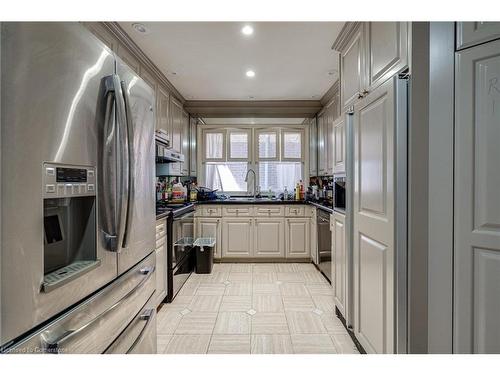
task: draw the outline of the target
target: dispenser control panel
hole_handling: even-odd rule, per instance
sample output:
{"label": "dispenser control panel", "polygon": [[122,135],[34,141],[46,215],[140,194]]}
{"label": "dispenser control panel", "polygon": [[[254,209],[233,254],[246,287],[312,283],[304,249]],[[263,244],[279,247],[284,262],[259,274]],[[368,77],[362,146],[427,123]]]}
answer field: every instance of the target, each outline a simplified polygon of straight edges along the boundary
{"label": "dispenser control panel", "polygon": [[43,198],[59,198],[79,196],[92,196],[96,195],[96,178],[95,167],[79,166],[45,163],[43,166]]}

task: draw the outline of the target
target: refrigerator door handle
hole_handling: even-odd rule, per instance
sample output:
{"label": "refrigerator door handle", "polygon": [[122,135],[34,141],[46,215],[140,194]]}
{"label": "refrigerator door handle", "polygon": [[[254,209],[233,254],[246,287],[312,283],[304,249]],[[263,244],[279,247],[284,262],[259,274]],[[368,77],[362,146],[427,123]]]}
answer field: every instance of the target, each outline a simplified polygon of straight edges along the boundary
{"label": "refrigerator door handle", "polygon": [[133,213],[134,201],[134,159],[134,130],[131,107],[129,94],[125,82],[121,80],[121,86],[125,105],[126,123],[126,133],[128,141],[127,143],[128,147],[127,149],[128,155],[128,166],[127,170],[128,174],[127,179],[128,188],[127,207],[122,245],[123,249],[127,247]]}
{"label": "refrigerator door handle", "polygon": [[116,196],[117,192],[116,179],[116,167],[117,159],[116,150],[118,146],[116,121],[114,121],[114,115],[113,106],[116,101],[115,80],[114,74],[103,78],[103,87],[104,91],[102,95],[104,105],[102,139],[102,145],[100,151],[100,158],[101,162],[100,167],[101,179],[100,183],[102,187],[99,191],[99,197],[101,202],[102,224],[102,230],[104,237],[106,250],[117,251],[118,245],[118,230],[116,214]]}
{"label": "refrigerator door handle", "polygon": [[114,79],[114,84],[116,92],[115,98],[116,104],[117,123],[118,143],[117,147],[119,151],[117,163],[118,177],[117,202],[118,210],[118,241],[117,252],[121,251],[123,243],[126,224],[129,201],[129,140],[127,128],[127,110],[122,87],[122,83],[119,76],[115,74]]}

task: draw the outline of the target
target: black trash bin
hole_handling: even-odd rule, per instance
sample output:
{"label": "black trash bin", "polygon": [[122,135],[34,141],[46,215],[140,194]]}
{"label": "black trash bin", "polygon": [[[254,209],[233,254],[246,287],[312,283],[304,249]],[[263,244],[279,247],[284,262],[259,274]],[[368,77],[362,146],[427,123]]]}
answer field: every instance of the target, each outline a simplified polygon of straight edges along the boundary
{"label": "black trash bin", "polygon": [[215,238],[197,238],[193,245],[195,249],[196,255],[196,263],[195,272],[198,274],[209,274],[212,272],[214,255],[214,250],[216,242]]}

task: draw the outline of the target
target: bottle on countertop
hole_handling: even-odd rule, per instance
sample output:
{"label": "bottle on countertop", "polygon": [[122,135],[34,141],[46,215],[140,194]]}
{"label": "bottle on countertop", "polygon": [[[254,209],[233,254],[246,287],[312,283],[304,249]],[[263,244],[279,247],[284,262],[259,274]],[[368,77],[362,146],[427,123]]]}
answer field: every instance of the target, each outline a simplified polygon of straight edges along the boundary
{"label": "bottle on countertop", "polygon": [[304,184],[302,180],[300,180],[300,187],[299,196],[300,200],[304,200],[305,197]]}
{"label": "bottle on countertop", "polygon": [[300,200],[300,185],[301,184],[297,183],[295,189],[295,200]]}
{"label": "bottle on countertop", "polygon": [[283,198],[284,200],[288,200],[288,191],[286,186],[284,187]]}

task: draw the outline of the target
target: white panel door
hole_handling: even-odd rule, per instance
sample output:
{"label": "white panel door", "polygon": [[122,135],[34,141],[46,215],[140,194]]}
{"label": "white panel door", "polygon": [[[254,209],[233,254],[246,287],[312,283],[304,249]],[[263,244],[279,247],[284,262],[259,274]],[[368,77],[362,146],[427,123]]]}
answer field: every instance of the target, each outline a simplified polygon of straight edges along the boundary
{"label": "white panel door", "polygon": [[333,220],[332,231],[332,275],[334,279],[333,286],[335,304],[344,317],[346,312],[345,305],[346,307],[347,266],[346,249],[345,245],[346,241],[345,237],[346,233],[345,226],[345,215],[335,212],[332,215]]}
{"label": "white panel door", "polygon": [[354,251],[354,292],[355,308],[354,325],[355,335],[368,353],[394,353],[394,199],[394,80],[389,80],[356,104],[354,110],[354,229],[353,233]]}
{"label": "white panel door", "polygon": [[249,218],[228,218],[222,220],[222,257],[231,258],[247,258],[253,256],[253,237],[252,232],[253,228],[252,223],[253,219]]}
{"label": "white panel door", "polygon": [[456,75],[455,152],[455,194],[454,315],[454,353],[500,353],[500,166],[500,41],[495,41],[457,53]]}
{"label": "white panel door", "polygon": [[214,253],[214,258],[219,259],[221,258],[221,247],[222,243],[221,224],[221,218],[203,218],[195,218],[195,229],[196,227],[195,237],[208,237],[216,239],[216,245]]}
{"label": "white panel door", "polygon": [[278,257],[283,258],[285,254],[284,218],[256,218],[254,226],[254,251],[253,255],[256,257]]}
{"label": "white panel door", "polygon": [[310,218],[286,218],[286,258],[310,258]]}

